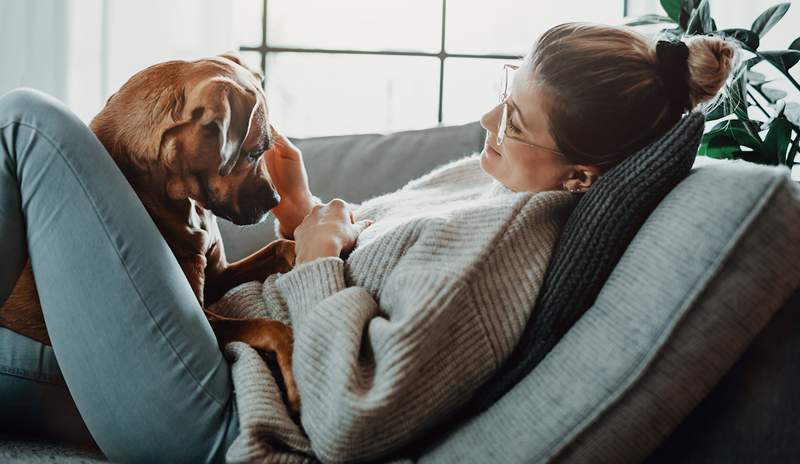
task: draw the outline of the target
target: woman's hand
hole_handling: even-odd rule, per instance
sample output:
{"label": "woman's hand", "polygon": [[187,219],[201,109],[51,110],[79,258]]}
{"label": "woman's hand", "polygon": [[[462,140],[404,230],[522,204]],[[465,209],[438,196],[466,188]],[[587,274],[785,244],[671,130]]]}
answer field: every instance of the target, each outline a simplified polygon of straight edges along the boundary
{"label": "woman's hand", "polygon": [[305,168],[300,150],[274,128],[272,127],[274,146],[266,152],[265,158],[272,182],[281,199],[279,204],[271,211],[280,222],[279,228],[281,235],[291,239],[296,229],[317,202],[309,190],[307,173]]}
{"label": "woman's hand", "polygon": [[312,261],[321,257],[338,257],[344,252],[348,252],[352,250],[360,233],[373,222],[369,220],[363,220],[356,223],[352,212],[346,202],[339,199],[335,199],[325,204],[318,204],[312,207],[310,212],[294,232],[296,255],[296,264]]}

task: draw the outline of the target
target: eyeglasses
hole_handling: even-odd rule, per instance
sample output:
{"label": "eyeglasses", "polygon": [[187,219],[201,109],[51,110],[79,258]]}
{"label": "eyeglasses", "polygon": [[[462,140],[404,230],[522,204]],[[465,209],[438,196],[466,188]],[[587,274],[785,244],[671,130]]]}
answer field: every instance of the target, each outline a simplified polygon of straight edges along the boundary
{"label": "eyeglasses", "polygon": [[509,78],[520,66],[511,64],[504,64],[503,90],[500,94],[500,102],[502,106],[501,116],[497,130],[496,142],[498,146],[502,145],[506,139],[534,148],[540,149],[554,153],[563,156],[561,152],[555,149],[532,143],[525,141],[508,134],[509,107],[508,102],[510,98],[508,91],[509,80],[513,81],[513,75],[510,80]]}

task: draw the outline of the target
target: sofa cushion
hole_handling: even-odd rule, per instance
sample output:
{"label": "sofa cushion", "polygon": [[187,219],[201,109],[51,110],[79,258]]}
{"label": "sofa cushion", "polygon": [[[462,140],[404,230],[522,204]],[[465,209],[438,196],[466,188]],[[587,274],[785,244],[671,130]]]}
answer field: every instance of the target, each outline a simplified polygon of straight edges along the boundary
{"label": "sofa cushion", "polygon": [[741,161],[706,161],[698,167],[658,205],[632,241],[593,304],[533,372],[484,413],[461,425],[444,441],[421,457],[421,462],[635,462],[644,458],[667,436],[720,379],[800,282],[800,187],[790,180],[787,168],[757,166]]}
{"label": "sofa cushion", "polygon": [[536,306],[513,352],[505,364],[474,398],[470,405],[470,412],[480,412],[489,407],[534,369],[564,334],[591,305],[632,239],[652,211],[675,186],[687,176],[693,164],[703,131],[705,119],[701,113],[693,113],[685,117],[664,135],[603,174],[580,200],[566,223],[552,256]]}
{"label": "sofa cushion", "polygon": [[[325,201],[338,197],[353,203],[358,203],[370,198],[397,190],[408,182],[448,162],[482,150],[485,134],[478,122],[468,124],[401,132],[384,135],[371,134],[323,137],[291,140],[302,150],[308,172],[311,191]],[[248,255],[275,239],[273,221],[271,217],[260,224],[241,228],[223,220],[219,220],[227,257],[232,261]]]}
{"label": "sofa cushion", "polygon": [[768,463],[800,463],[800,428],[796,425],[800,413],[800,370],[796,367],[800,356],[800,336],[796,333],[800,323],[800,287],[794,295],[771,320],[722,380],[669,437],[647,460],[647,464],[692,464],[715,463],[735,464]]}

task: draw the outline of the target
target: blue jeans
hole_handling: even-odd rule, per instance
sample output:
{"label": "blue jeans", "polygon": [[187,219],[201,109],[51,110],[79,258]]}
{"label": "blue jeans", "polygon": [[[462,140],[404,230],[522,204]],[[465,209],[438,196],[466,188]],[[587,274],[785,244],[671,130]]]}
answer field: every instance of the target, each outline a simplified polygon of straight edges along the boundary
{"label": "blue jeans", "polygon": [[36,429],[54,435],[89,440],[86,430],[109,459],[124,462],[221,462],[229,445],[240,431],[229,367],[191,289],[171,251],[129,184],[93,133],[59,101],[33,90],[16,90],[0,98],[0,302],[5,302],[29,256],[52,348],[0,328],[0,429]]}

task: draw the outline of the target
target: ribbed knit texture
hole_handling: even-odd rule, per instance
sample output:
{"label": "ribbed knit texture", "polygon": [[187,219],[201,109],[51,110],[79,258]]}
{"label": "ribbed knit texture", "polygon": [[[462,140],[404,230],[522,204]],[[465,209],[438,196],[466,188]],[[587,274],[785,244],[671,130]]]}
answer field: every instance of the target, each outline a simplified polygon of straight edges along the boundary
{"label": "ribbed knit texture", "polygon": [[301,398],[301,428],[290,419],[267,365],[251,348],[238,342],[227,346],[240,414],[241,433],[226,454],[230,461],[285,461],[293,452],[296,459],[312,456],[326,462],[378,459],[405,446],[458,410],[509,356],[531,314],[556,240],[576,201],[569,192],[514,193],[481,171],[477,155],[444,166],[390,194],[367,201],[355,209],[356,218],[376,221],[362,235],[346,262],[338,258],[324,258],[300,265],[289,273],[268,278],[259,296],[251,283],[231,290],[215,308],[226,313],[278,318],[287,314],[294,331],[293,369]]}

